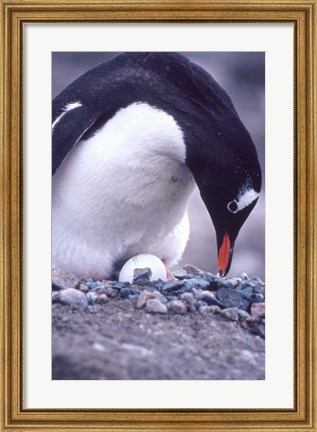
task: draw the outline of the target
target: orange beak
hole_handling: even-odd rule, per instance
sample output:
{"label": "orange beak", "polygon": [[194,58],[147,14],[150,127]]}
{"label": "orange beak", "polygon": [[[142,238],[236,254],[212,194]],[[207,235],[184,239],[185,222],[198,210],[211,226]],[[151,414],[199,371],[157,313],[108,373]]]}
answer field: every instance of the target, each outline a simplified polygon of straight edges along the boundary
{"label": "orange beak", "polygon": [[225,232],[221,246],[219,249],[218,258],[218,268],[220,276],[224,276],[227,272],[228,267],[230,263],[230,257],[231,253],[230,246],[230,242],[229,235]]}

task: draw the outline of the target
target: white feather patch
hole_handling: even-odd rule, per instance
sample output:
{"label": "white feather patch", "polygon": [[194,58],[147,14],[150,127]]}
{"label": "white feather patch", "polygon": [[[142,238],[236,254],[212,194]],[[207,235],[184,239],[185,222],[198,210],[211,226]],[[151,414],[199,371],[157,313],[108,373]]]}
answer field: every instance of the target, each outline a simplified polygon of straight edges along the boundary
{"label": "white feather patch", "polygon": [[228,203],[227,207],[229,211],[233,212],[232,213],[236,213],[240,211],[251,204],[254,200],[258,198],[259,194],[258,192],[257,192],[252,188],[249,189],[243,188],[240,192],[238,196],[233,202],[236,202],[237,208],[233,211],[230,209],[230,205],[232,202]]}

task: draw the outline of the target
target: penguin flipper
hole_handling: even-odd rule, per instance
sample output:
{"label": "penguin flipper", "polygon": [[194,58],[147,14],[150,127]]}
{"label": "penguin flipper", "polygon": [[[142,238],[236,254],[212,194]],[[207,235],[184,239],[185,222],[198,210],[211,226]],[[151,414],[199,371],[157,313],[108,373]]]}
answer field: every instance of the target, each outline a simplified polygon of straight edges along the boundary
{"label": "penguin flipper", "polygon": [[66,112],[61,115],[59,120],[55,120],[56,124],[54,126],[52,134],[52,176],[54,174],[68,154],[76,144],[97,120],[98,116],[92,109],[84,106],[81,106]]}

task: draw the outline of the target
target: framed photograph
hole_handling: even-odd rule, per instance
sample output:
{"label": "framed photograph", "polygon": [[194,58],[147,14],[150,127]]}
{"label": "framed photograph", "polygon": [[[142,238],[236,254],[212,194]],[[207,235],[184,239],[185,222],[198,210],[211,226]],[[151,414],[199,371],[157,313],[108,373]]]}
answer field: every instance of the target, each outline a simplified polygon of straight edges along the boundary
{"label": "framed photograph", "polygon": [[316,1],[254,1],[161,2],[149,3],[34,0],[26,3],[13,0],[1,2],[2,45],[1,92],[1,293],[0,429],[4,431],[219,430],[286,430],[317,431],[316,414],[316,198]]}

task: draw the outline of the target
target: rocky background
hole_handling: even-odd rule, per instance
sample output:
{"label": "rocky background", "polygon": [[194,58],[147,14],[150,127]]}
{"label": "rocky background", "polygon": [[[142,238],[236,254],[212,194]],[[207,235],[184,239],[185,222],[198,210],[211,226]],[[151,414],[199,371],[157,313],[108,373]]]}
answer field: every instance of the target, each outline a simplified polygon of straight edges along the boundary
{"label": "rocky background", "polygon": [[249,277],[245,272],[236,278],[222,279],[192,266],[186,266],[182,270],[175,272],[176,279],[165,283],[160,280],[150,281],[151,269],[135,269],[133,284],[98,279],[80,280],[75,276],[53,268],[52,315],[53,332],[52,337],[52,378],[58,380],[64,379],[85,380],[91,379],[142,380],[203,380],[256,380],[265,379],[265,285],[259,277]]}
{"label": "rocky background", "polygon": [[[190,59],[206,69],[228,93],[232,100],[240,117],[249,131],[256,146],[263,174],[263,190],[257,205],[241,230],[236,243],[231,269],[229,275],[235,275],[245,272],[258,276],[265,280],[265,195],[264,191],[265,173],[265,114],[264,110],[265,90],[265,52],[182,52]],[[207,271],[217,272],[216,242],[214,230],[209,216],[197,190],[192,196],[189,206],[189,214],[191,235],[180,266],[189,262]],[[53,52],[52,57],[52,99],[75,79],[91,68],[119,54],[115,52]]]}

